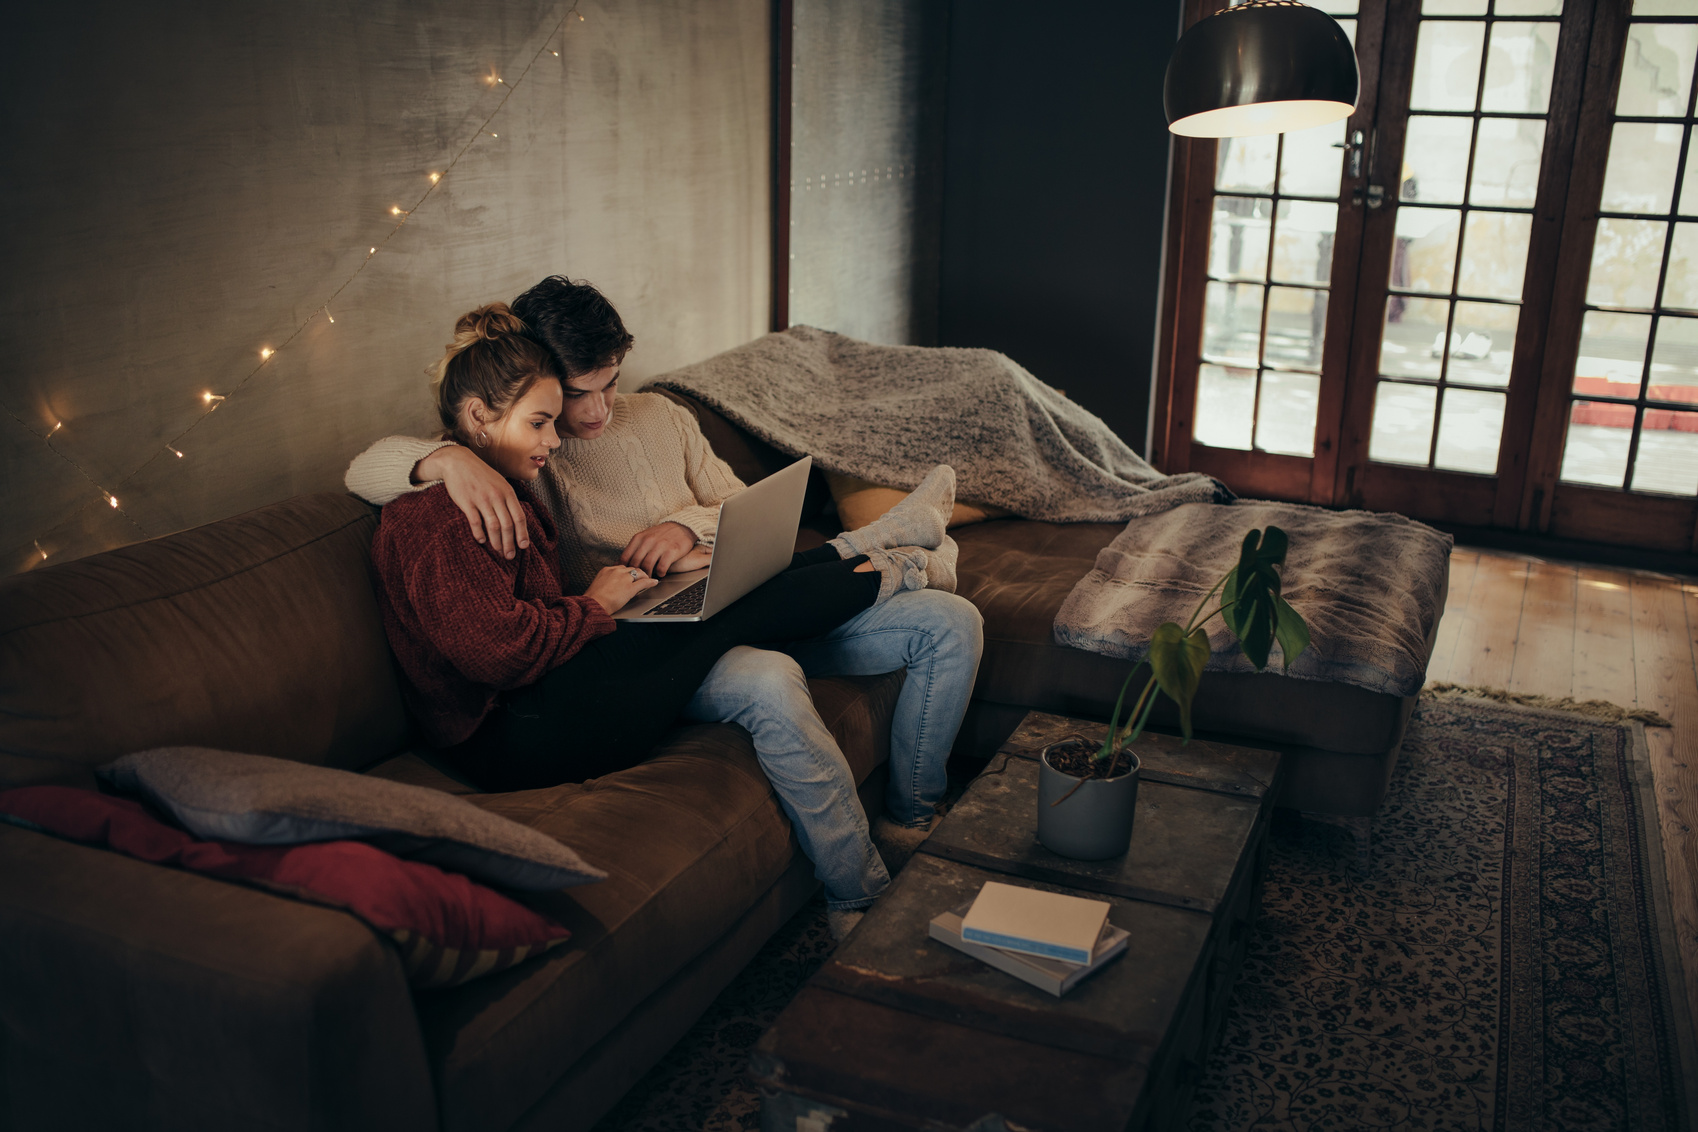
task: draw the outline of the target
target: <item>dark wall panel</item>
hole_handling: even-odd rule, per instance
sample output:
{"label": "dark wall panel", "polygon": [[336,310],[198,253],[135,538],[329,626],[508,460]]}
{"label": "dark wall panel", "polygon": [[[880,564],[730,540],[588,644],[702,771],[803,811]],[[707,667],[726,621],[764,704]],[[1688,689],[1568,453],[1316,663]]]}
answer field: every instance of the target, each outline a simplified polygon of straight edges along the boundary
{"label": "dark wall panel", "polygon": [[1099,415],[1140,452],[1145,451],[1160,277],[1169,145],[1160,95],[1166,61],[1180,28],[1180,0],[1078,0],[1038,7],[1012,0],[965,0],[954,5],[951,24],[940,304],[940,344],[998,348]]}
{"label": "dark wall panel", "polygon": [[883,343],[932,345],[936,343],[943,137],[949,4],[946,0],[794,0],[792,64],[793,101],[790,204],[789,320]]}
{"label": "dark wall panel", "polygon": [[[589,278],[607,290],[638,338],[625,372],[631,382],[746,341],[767,329],[770,297],[770,0],[584,0],[555,37],[565,6],[540,0],[215,3],[205,0],[13,5],[0,46],[0,215],[0,573],[37,563],[35,539],[56,561],[231,514],[303,491],[337,489],[348,458],[384,432],[431,429],[426,376],[460,311],[517,292],[551,271]],[[410,208],[474,135],[479,138],[394,236],[392,207]],[[170,453],[162,446],[197,420],[204,390],[233,394]],[[383,249],[329,307],[335,321],[309,317],[376,247]],[[121,497],[115,512],[60,451]],[[491,75],[518,85],[484,137],[478,127],[509,91]],[[283,348],[236,394],[266,346]]]}

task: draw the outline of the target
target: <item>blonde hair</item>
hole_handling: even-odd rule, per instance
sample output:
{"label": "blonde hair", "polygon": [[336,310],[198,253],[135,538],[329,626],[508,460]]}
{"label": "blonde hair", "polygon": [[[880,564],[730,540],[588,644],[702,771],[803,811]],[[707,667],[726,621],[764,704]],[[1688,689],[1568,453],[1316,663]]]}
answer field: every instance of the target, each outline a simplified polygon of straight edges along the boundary
{"label": "blonde hair", "polygon": [[476,397],[499,419],[513,403],[525,396],[540,378],[564,378],[550,351],[530,337],[526,325],[501,301],[475,309],[457,319],[454,340],[447,345],[444,357],[434,366],[432,383],[445,437],[455,436],[469,441],[463,412],[469,399]]}

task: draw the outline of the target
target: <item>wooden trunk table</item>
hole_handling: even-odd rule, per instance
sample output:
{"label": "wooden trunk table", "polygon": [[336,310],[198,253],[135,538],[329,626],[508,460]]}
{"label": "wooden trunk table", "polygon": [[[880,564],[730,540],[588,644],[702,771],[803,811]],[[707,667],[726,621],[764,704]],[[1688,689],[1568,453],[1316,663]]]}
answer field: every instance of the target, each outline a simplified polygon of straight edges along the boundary
{"label": "wooden trunk table", "polygon": [[[1043,746],[1075,733],[1100,742],[1105,726],[1034,711],[1024,720],[866,917],[764,1035],[751,1058],[750,1072],[763,1092],[762,1132],[853,1132],[864,1129],[1061,1132],[1166,1129],[1182,1119],[1200,1066],[1216,1040],[1255,914],[1280,756],[1274,751],[1149,735],[1137,747],[1143,764],[1131,848],[1122,858],[1085,863],[1053,854],[1035,842],[1038,756]],[[928,937],[930,919],[972,898],[985,881],[994,879],[1109,901],[1111,922],[1131,932],[1127,952],[1059,999]]]}

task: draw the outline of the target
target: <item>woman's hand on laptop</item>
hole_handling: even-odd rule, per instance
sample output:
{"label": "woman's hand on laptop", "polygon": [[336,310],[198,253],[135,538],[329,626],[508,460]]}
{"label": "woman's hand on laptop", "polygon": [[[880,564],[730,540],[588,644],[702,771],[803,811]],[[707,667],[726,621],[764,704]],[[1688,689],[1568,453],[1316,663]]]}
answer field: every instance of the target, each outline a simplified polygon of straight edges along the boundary
{"label": "woman's hand on laptop", "polygon": [[487,543],[506,559],[513,559],[517,549],[527,549],[530,545],[524,513],[513,487],[503,476],[469,449],[457,444],[438,449],[417,463],[413,475],[418,482],[442,479],[450,498],[465,515],[475,540],[481,544]]}
{"label": "woman's hand on laptop", "polygon": [[659,584],[658,580],[629,566],[609,566],[600,570],[587,589],[584,595],[597,601],[610,616],[621,609],[640,593]]}
{"label": "woman's hand on laptop", "polygon": [[680,523],[673,521],[667,521],[639,532],[631,539],[621,556],[620,561],[623,565],[635,567],[658,578],[663,576],[697,547],[697,538],[694,532]]}

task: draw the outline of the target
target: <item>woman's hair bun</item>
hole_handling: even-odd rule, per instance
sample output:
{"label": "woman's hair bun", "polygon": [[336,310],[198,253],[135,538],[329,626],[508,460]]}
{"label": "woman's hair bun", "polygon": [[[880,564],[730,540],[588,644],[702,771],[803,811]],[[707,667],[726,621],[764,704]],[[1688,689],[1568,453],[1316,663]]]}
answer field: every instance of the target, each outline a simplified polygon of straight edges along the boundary
{"label": "woman's hair bun", "polygon": [[455,345],[463,348],[475,341],[494,339],[506,335],[522,335],[526,333],[526,326],[511,310],[505,302],[496,302],[478,308],[460,317],[456,324]]}

